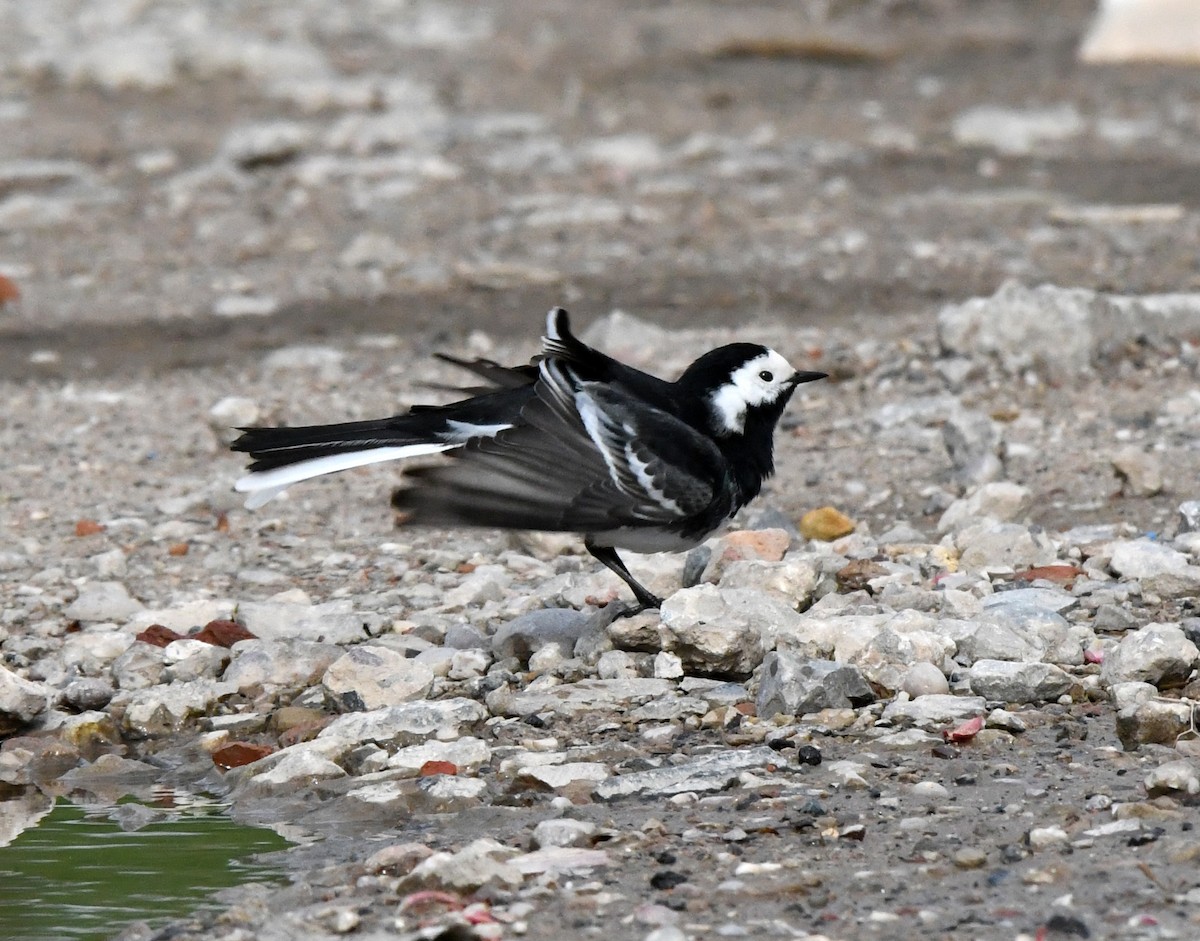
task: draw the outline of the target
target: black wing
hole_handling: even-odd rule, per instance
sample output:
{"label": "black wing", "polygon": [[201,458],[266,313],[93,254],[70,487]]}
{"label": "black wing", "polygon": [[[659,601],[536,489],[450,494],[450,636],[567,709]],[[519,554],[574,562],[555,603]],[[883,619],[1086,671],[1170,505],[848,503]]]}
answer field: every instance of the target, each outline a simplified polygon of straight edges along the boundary
{"label": "black wing", "polygon": [[714,504],[727,500],[727,466],[716,446],[676,417],[602,383],[581,380],[572,368],[552,354],[542,361],[532,396],[514,426],[488,439],[476,439],[451,454],[451,464],[414,471],[420,486],[396,493],[393,505],[412,514],[413,523],[584,532],[600,532],[625,526],[680,526],[695,514],[711,512]]}

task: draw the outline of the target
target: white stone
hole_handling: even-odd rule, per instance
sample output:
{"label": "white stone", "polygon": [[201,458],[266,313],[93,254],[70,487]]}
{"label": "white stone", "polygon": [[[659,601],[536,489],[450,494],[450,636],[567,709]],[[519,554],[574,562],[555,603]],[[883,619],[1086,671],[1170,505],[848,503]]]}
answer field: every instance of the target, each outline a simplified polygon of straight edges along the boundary
{"label": "white stone", "polygon": [[422,699],[429,693],[435,678],[431,668],[387,647],[364,644],[349,649],[329,666],[322,678],[322,683],[331,699],[344,709],[351,711],[367,711]]}
{"label": "white stone", "polygon": [[122,622],[144,608],[142,603],[131,597],[125,585],[119,582],[90,582],[81,589],[77,598],[63,612],[66,618],[87,622]]}
{"label": "white stone", "polygon": [[1101,679],[1107,685],[1133,681],[1147,682],[1161,688],[1186,681],[1200,656],[1197,646],[1186,637],[1177,624],[1151,623],[1136,631],[1128,632],[1116,646],[1108,652],[1101,669]]}
{"label": "white stone", "polygon": [[938,523],[938,532],[955,531],[984,517],[1001,522],[1010,522],[1017,519],[1026,507],[1030,499],[1029,489],[1007,481],[998,481],[983,484],[950,505],[943,514]]}
{"label": "white stone", "polygon": [[1117,542],[1112,545],[1110,567],[1114,573],[1125,578],[1140,579],[1161,574],[1184,571],[1189,565],[1187,556],[1168,546],[1161,543],[1143,539]]}
{"label": "white stone", "polygon": [[1020,662],[983,659],[976,661],[967,672],[967,680],[972,692],[992,701],[1019,703],[1030,703],[1055,701],[1070,689],[1074,682],[1072,677],[1054,664],[1034,662]]}
{"label": "white stone", "polygon": [[607,779],[610,775],[609,767],[599,762],[573,762],[554,765],[535,765],[521,768],[518,773],[519,777],[530,779],[552,789],[559,789],[578,782],[594,783]]}
{"label": "white stone", "polygon": [[474,770],[491,759],[493,749],[482,740],[468,735],[451,741],[428,741],[421,744],[399,748],[387,761],[387,768],[406,771],[416,774],[427,761],[444,761],[455,765],[459,772]]}

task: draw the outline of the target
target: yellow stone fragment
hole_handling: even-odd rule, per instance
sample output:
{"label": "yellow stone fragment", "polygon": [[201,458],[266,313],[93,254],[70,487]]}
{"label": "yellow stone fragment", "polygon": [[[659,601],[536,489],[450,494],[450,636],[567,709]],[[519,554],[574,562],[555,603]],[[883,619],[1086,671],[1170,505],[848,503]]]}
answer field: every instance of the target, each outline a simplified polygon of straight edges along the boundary
{"label": "yellow stone fragment", "polygon": [[807,512],[800,520],[799,527],[801,535],[806,539],[813,539],[829,542],[852,533],[857,525],[850,518],[833,507],[827,506]]}

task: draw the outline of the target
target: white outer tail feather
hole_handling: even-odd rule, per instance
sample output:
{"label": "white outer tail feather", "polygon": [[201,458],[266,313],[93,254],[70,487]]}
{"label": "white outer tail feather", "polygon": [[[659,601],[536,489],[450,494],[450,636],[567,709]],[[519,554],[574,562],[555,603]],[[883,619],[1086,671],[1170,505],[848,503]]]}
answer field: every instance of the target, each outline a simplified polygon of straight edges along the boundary
{"label": "white outer tail feather", "polygon": [[233,486],[236,491],[251,494],[245,502],[246,509],[257,509],[281,493],[291,484],[327,474],[376,463],[435,454],[460,446],[462,443],[421,443],[412,445],[374,448],[367,450],[324,456],[269,470],[250,473],[238,479]]}

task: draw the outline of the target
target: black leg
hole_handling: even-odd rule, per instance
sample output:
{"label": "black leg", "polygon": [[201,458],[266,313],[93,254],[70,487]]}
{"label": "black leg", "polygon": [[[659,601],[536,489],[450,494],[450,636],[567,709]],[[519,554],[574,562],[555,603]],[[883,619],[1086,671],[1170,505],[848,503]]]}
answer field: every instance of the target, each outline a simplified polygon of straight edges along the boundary
{"label": "black leg", "polygon": [[613,547],[603,547],[595,545],[588,537],[584,543],[589,553],[624,581],[633,592],[638,602],[638,607],[623,612],[622,616],[628,616],[649,609],[661,608],[662,601],[643,586],[632,576]]}

